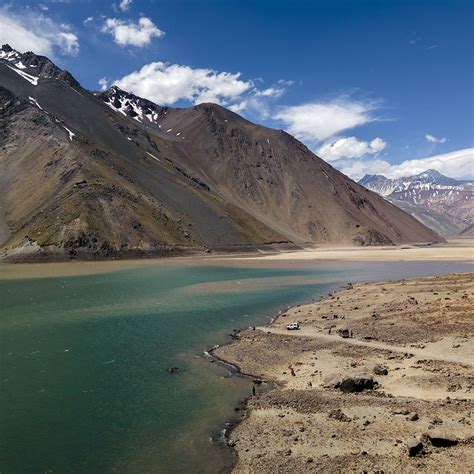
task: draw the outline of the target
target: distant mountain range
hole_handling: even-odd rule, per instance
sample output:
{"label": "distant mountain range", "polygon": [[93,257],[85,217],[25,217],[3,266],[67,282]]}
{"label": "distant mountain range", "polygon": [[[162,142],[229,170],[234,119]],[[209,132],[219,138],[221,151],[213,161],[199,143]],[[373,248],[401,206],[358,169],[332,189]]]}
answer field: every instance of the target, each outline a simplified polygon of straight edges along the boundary
{"label": "distant mountain range", "polygon": [[394,204],[412,215],[425,225],[431,228],[441,235],[448,236],[459,234],[470,235],[474,221],[474,182],[452,179],[432,169],[416,175],[394,179],[389,179],[382,175],[366,175],[358,182],[363,186],[383,196]]}
{"label": "distant mountain range", "polygon": [[376,194],[355,183],[319,158],[289,134],[254,124],[218,105],[209,103],[187,108],[163,107],[114,87],[102,93],[86,91],[68,71],[63,71],[47,58],[30,53],[21,54],[5,44],[0,51],[0,246],[4,254],[12,258],[51,258],[55,257],[106,258],[121,256],[178,254],[186,251],[234,250],[327,243],[370,245],[443,240],[438,235]]}

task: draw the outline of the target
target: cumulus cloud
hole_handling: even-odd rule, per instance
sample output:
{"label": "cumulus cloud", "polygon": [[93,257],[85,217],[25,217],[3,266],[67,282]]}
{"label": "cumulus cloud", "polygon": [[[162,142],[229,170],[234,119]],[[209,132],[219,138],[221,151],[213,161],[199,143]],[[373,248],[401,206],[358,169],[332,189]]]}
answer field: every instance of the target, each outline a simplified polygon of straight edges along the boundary
{"label": "cumulus cloud", "polygon": [[132,3],[133,0],[121,0],[118,6],[119,9],[124,12],[127,11]]}
{"label": "cumulus cloud", "polygon": [[67,25],[59,24],[42,14],[24,13],[18,15],[6,8],[0,8],[0,44],[7,43],[12,47],[20,52],[33,51],[34,53],[54,57],[56,52],[60,52],[61,54],[74,55],[78,53],[79,49],[79,44],[78,37],[73,33]]}
{"label": "cumulus cloud", "polygon": [[474,161],[474,148],[463,149],[419,159],[407,160],[399,164],[391,164],[384,160],[378,158],[357,160],[343,159],[334,162],[331,164],[347,175],[356,180],[362,177],[366,174],[382,174],[390,178],[396,178],[414,175],[430,169],[435,169],[441,173],[453,178],[464,179],[474,179],[474,168],[472,164]]}
{"label": "cumulus cloud", "polygon": [[351,159],[363,157],[365,155],[372,155],[381,152],[386,146],[386,142],[379,138],[378,137],[369,142],[358,140],[355,136],[340,138],[334,141],[330,141],[326,143],[317,150],[317,154],[325,160],[328,161],[334,161],[343,158]]}
{"label": "cumulus cloud", "polygon": [[243,101],[230,105],[229,108],[230,110],[236,113],[240,113],[247,109],[248,107],[248,101],[246,100],[241,100]]}
{"label": "cumulus cloud", "polygon": [[425,137],[428,142],[434,143],[438,143],[442,144],[446,142],[447,140],[445,137],[437,138],[434,136],[430,134],[426,134]]}
{"label": "cumulus cloud", "polygon": [[250,90],[253,86],[252,81],[244,81],[240,79],[241,73],[218,72],[211,69],[195,69],[188,66],[158,62],[154,62],[143,66],[140,70],[127,75],[114,83],[123,89],[162,105],[169,105],[184,99],[192,103],[212,102],[224,104],[228,104],[239,99],[243,93]]}
{"label": "cumulus cloud", "polygon": [[147,17],[141,17],[137,23],[127,22],[114,18],[107,18],[101,31],[105,33],[110,33],[113,37],[115,42],[121,46],[130,46],[142,47],[148,45],[154,37],[159,38],[163,37],[165,33],[161,30]]}
{"label": "cumulus cloud", "polygon": [[377,120],[377,118],[374,113],[378,107],[378,103],[373,101],[358,101],[352,100],[345,96],[343,96],[331,101],[307,103],[302,105],[281,107],[275,116],[276,119],[283,122],[288,132],[305,142],[312,144],[325,140],[346,130],[355,128]]}

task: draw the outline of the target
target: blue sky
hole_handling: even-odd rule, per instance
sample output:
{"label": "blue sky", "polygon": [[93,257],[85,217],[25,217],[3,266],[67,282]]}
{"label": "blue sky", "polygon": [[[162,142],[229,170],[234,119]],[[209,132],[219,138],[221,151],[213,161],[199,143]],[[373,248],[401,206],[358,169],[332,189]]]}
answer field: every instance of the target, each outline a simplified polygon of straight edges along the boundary
{"label": "blue sky", "polygon": [[3,2],[0,11],[0,40],[22,51],[29,49],[49,56],[62,67],[66,68],[87,88],[96,90],[115,81],[123,88],[162,104],[185,106],[204,101],[219,102],[255,122],[289,131],[329,162],[356,179],[368,171],[398,176],[433,167],[453,177],[474,177],[473,128],[473,2],[458,0],[432,1],[359,1],[135,0],[98,1],[86,0],[60,0],[36,2],[20,1]]}

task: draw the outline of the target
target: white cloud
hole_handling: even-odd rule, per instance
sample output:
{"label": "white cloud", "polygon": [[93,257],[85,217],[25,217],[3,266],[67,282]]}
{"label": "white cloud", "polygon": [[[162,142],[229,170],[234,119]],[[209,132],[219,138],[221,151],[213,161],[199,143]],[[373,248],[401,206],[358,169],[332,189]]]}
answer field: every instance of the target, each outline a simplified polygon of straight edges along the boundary
{"label": "white cloud", "polygon": [[127,75],[114,83],[123,89],[162,105],[169,105],[184,99],[193,103],[211,102],[228,104],[239,99],[242,94],[251,89],[253,85],[251,81],[244,81],[240,79],[240,73],[218,72],[211,69],[194,69],[188,66],[155,62],[143,66],[140,70]]}
{"label": "white cloud", "polygon": [[256,90],[254,94],[258,97],[270,97],[277,98],[281,96],[285,91],[285,89],[280,87],[272,87],[261,90]]}
{"label": "white cloud", "polygon": [[453,178],[466,179],[474,179],[474,148],[467,148],[447,153],[419,159],[407,160],[399,164],[392,165],[386,161],[379,159],[365,159],[357,160],[343,159],[333,162],[332,165],[339,169],[344,173],[354,179],[359,179],[366,174],[382,174],[390,178],[396,178],[414,175],[430,169],[435,169],[441,173]]}
{"label": "white cloud", "polygon": [[83,20],[83,24],[86,25],[92,21],[93,21],[94,18],[92,17],[94,16],[90,16],[88,17]]}
{"label": "white cloud", "polygon": [[317,154],[325,160],[328,161],[334,161],[343,158],[351,159],[363,157],[365,155],[372,154],[376,154],[383,150],[386,146],[386,142],[379,138],[378,137],[369,142],[367,141],[360,141],[355,136],[340,138],[334,141],[330,141],[326,143],[317,150]]}
{"label": "white cloud", "polygon": [[121,0],[118,6],[118,8],[124,12],[128,10],[133,0]]}
{"label": "white cloud", "polygon": [[290,80],[280,79],[279,81],[278,79],[278,84],[289,86],[291,86],[295,84],[296,82],[294,80]]}
{"label": "white cloud", "polygon": [[63,53],[73,55],[78,53],[79,48],[78,39],[76,35],[72,33],[68,32],[58,32],[57,35],[57,44],[61,49]]}
{"label": "white cloud", "polygon": [[308,103],[300,105],[282,107],[274,118],[283,122],[290,133],[299,139],[308,143],[313,144],[329,138],[343,131],[357,127],[378,120],[374,113],[378,106],[377,102],[369,101],[354,101],[347,97],[343,96],[331,101]]}
{"label": "white cloud", "polygon": [[105,91],[108,87],[109,80],[105,77],[104,77],[100,79],[99,79],[98,83],[101,87],[101,91]]}
{"label": "white cloud", "polygon": [[438,143],[442,144],[446,142],[447,140],[445,137],[437,138],[434,136],[430,134],[426,134],[425,136],[426,140],[432,143]]}
{"label": "white cloud", "polygon": [[246,100],[241,101],[241,102],[230,105],[229,108],[232,111],[236,113],[240,113],[244,111],[248,106],[248,101]]}
{"label": "white cloud", "polygon": [[58,24],[42,14],[27,13],[17,14],[6,8],[0,8],[0,44],[7,43],[13,48],[21,52],[33,51],[34,53],[54,57],[56,50],[63,54],[74,55],[78,53],[79,49],[78,37],[72,33],[67,25]]}
{"label": "white cloud", "polygon": [[141,17],[137,23],[127,22],[114,18],[107,18],[101,31],[105,33],[110,33],[113,37],[115,42],[121,46],[125,46],[129,45],[138,47],[142,47],[148,45],[154,37],[159,38],[163,37],[165,33],[161,30],[147,17]]}

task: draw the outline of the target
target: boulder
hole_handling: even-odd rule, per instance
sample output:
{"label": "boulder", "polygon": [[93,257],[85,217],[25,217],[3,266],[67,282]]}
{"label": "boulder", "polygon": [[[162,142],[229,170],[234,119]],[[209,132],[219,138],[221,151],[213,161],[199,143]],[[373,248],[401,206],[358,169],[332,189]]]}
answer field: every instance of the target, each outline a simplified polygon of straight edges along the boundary
{"label": "boulder", "polygon": [[388,369],[386,366],[379,364],[378,364],[374,366],[373,371],[375,375],[387,375],[388,373]]}
{"label": "boulder", "polygon": [[409,440],[405,443],[406,445],[407,451],[409,456],[412,457],[416,456],[422,453],[423,449],[423,443],[419,440],[415,438]]}
{"label": "boulder", "polygon": [[345,414],[343,413],[341,409],[334,409],[336,410],[331,410],[328,415],[329,418],[339,421],[346,422],[350,422],[351,420],[351,418]]}
{"label": "boulder", "polygon": [[433,446],[438,447],[449,447],[458,444],[458,439],[453,435],[440,430],[430,430],[423,436],[430,441]]}
{"label": "boulder", "polygon": [[370,374],[364,374],[359,374],[339,377],[334,375],[327,377],[324,382],[324,386],[330,388],[335,388],[340,390],[345,393],[361,392],[361,391],[375,388],[378,384]]}
{"label": "boulder", "polygon": [[350,337],[350,333],[349,329],[345,328],[340,328],[336,331],[339,336],[343,338],[348,338]]}

